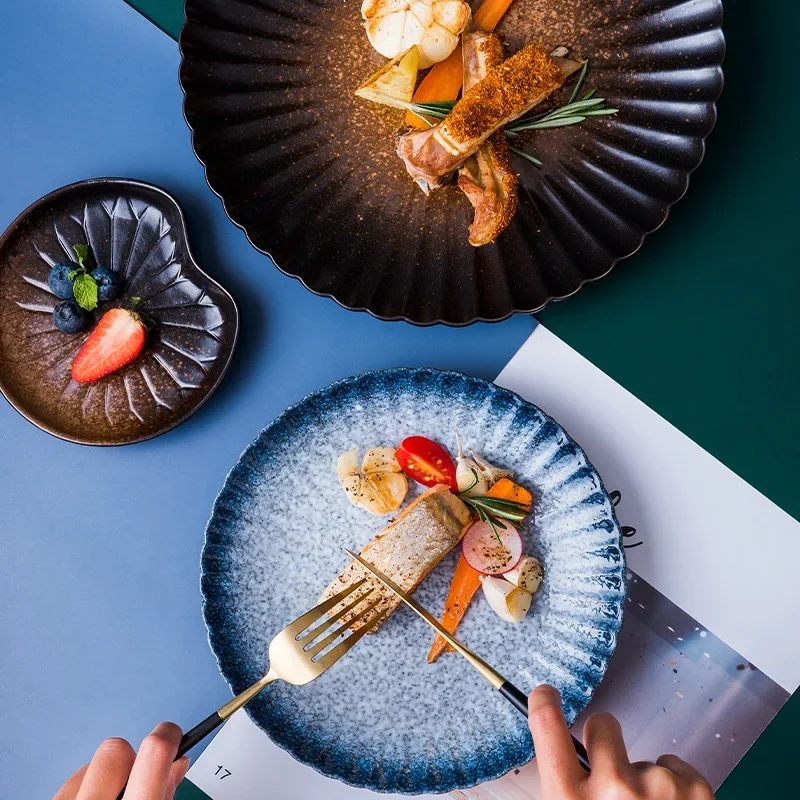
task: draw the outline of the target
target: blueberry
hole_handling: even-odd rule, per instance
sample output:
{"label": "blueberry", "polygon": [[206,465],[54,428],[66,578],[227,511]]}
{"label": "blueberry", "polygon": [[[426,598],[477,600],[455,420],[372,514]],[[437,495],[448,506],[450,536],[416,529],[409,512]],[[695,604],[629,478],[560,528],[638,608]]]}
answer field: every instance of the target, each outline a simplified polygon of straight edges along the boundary
{"label": "blueberry", "polygon": [[105,267],[100,266],[92,270],[90,274],[96,281],[98,288],[98,297],[100,301],[105,301],[114,299],[119,294],[122,287],[122,281],[119,272]]}
{"label": "blueberry", "polygon": [[73,283],[68,276],[71,271],[78,268],[77,264],[67,261],[57,263],[52,267],[48,277],[48,285],[51,291],[56,297],[64,299],[73,297]]}
{"label": "blueberry", "polygon": [[76,334],[85,330],[90,326],[91,320],[91,315],[78,305],[77,301],[73,299],[67,299],[57,304],[53,312],[53,320],[56,327],[59,331],[68,334]]}

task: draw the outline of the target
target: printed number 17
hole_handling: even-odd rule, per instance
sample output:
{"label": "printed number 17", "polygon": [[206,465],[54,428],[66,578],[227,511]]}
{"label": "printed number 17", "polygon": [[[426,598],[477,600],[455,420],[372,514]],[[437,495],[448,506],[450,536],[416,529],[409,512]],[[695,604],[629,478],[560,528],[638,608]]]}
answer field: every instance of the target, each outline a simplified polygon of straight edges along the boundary
{"label": "printed number 17", "polygon": [[[224,779],[232,774],[229,770],[220,765],[217,768],[215,775],[219,776],[220,780]],[[221,771],[225,774],[220,775]]]}

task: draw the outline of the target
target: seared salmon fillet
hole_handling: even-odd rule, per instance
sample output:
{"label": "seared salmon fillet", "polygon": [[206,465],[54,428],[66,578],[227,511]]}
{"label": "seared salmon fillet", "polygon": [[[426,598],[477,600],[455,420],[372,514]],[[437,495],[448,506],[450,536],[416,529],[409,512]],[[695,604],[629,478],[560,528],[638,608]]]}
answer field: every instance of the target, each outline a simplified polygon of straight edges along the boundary
{"label": "seared salmon fillet", "polygon": [[[360,555],[399,585],[406,592],[412,592],[436,565],[461,539],[472,521],[471,513],[465,504],[444,485],[438,485],[428,490],[411,503],[398,517],[361,550]],[[330,597],[363,578],[367,579],[362,592],[374,589],[366,602],[355,607],[349,616],[359,613],[367,604],[380,597],[380,601],[364,620],[365,623],[379,614],[390,615],[402,601],[353,559],[321,594],[320,602]],[[331,613],[338,611],[342,606],[337,606]]]}

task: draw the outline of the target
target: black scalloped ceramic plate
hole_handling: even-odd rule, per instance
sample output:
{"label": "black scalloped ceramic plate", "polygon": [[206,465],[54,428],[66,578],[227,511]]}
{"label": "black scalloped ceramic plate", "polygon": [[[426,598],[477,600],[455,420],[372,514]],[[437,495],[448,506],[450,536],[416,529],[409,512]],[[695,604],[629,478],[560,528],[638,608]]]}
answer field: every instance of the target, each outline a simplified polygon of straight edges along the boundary
{"label": "black scalloped ceramic plate", "polygon": [[516,0],[498,29],[513,50],[538,37],[544,47],[566,46],[592,63],[586,83],[621,111],[616,118],[595,118],[579,126],[537,133],[534,147],[545,166],[540,169],[515,156],[521,178],[520,207],[513,223],[493,245],[473,249],[466,240],[472,207],[454,186],[424,198],[394,153],[393,139],[403,113],[374,106],[353,96],[354,87],[385,60],[372,50],[361,25],[359,0],[187,0],[180,75],[195,151],[205,166],[209,185],[223,199],[227,213],[258,249],[271,255],[281,270],[301,280],[308,288],[354,310],[366,310],[380,318],[457,325],[500,320],[516,312],[531,312],[574,293],[587,281],[598,279],[640,247],[645,236],[663,223],[670,207],[686,192],[689,174],[702,162],[705,138],[713,128],[723,80],[721,65],[725,49],[721,0]]}
{"label": "black scalloped ceramic plate", "polygon": [[[183,214],[174,197],[158,187],[131,179],[90,179],[57,189],[28,207],[0,237],[0,390],[21,414],[48,433],[80,444],[119,445],[145,440],[170,430],[196,412],[218,386],[231,360],[238,333],[238,308],[229,293],[198,267],[190,252]],[[123,273],[124,289],[115,301],[100,304],[94,312],[95,322],[110,308],[140,296],[139,308],[155,323],[147,337],[144,350],[132,364],[92,384],[77,384],[71,380],[71,363],[88,334],[69,336],[54,328],[51,311],[59,300],[48,290],[47,279],[52,263],[73,257],[72,245],[88,242],[96,262]]]}

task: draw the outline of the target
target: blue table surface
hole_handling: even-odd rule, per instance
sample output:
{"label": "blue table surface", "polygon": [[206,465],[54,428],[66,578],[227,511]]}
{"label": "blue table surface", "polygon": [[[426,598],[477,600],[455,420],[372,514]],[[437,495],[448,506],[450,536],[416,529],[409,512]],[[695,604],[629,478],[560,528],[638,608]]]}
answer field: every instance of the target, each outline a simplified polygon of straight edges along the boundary
{"label": "blue table surface", "polygon": [[71,445],[37,430],[0,399],[0,630],[4,650],[0,663],[2,798],[50,797],[62,780],[89,757],[102,737],[119,734],[136,743],[164,717],[189,727],[229,697],[207,643],[201,614],[198,565],[204,527],[217,491],[241,451],[275,415],[313,389],[362,370],[407,365],[443,366],[492,379],[533,329],[533,318],[519,317],[494,326],[477,325],[467,329],[419,329],[403,323],[383,323],[312,295],[294,280],[280,274],[227,219],[192,152],[177,80],[179,56],[175,43],[121,0],[28,0],[5,10],[0,40],[0,230],[36,198],[61,185],[94,176],[126,176],[153,182],[176,194],[187,213],[192,244],[199,263],[230,290],[241,304],[241,340],[228,376],[212,400],[184,425],[160,438],[130,447],[102,449]]}

